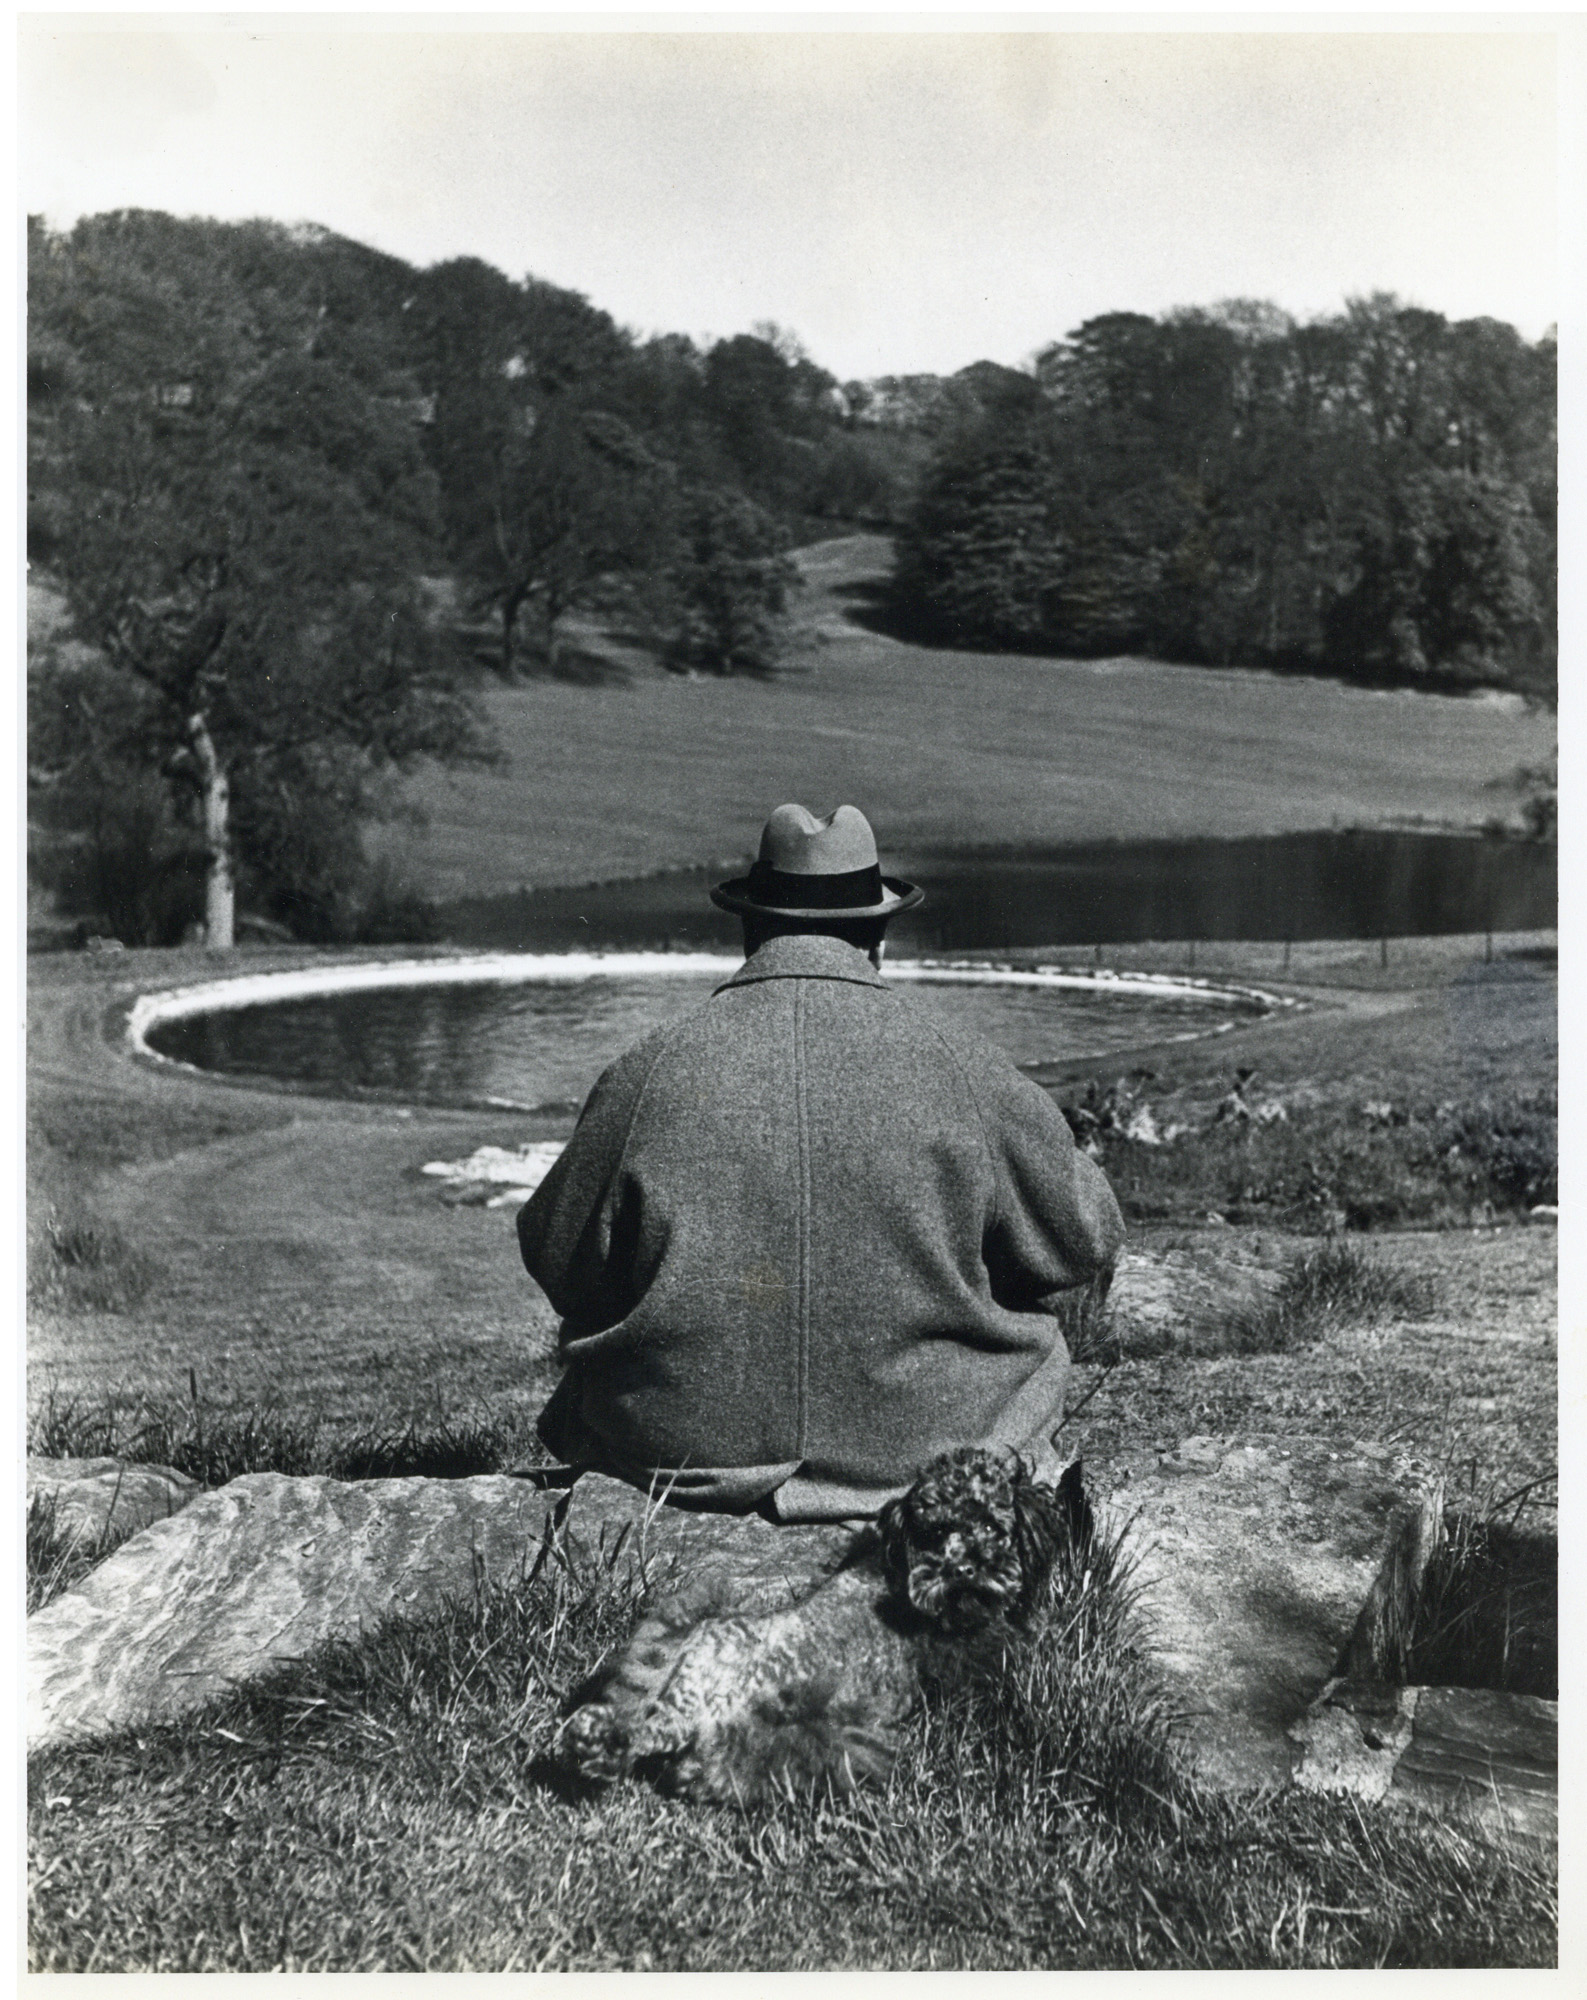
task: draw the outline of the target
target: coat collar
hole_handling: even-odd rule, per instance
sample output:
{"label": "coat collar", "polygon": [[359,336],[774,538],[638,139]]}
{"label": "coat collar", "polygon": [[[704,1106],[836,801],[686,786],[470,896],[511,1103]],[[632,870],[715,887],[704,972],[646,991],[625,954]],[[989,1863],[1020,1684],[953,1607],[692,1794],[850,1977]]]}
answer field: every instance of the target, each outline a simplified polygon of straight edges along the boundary
{"label": "coat collar", "polygon": [[784,935],[769,938],[719,990],[769,979],[797,977],[833,979],[880,987],[884,984],[865,953],[837,938],[823,935]]}

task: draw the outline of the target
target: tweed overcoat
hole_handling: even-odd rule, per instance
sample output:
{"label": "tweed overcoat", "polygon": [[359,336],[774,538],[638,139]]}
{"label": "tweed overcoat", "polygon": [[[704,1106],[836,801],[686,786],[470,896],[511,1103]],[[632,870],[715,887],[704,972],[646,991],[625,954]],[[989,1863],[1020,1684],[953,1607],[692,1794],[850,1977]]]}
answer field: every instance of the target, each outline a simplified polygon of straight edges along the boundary
{"label": "tweed overcoat", "polygon": [[558,1457],[668,1489],[676,1502],[810,1520],[872,1514],[938,1452],[967,1443],[1007,1444],[1049,1459],[1048,1434],[1060,1418],[1070,1358],[1052,1312],[1055,1294],[1112,1267],[1124,1232],[1114,1194],[1049,1097],[988,1042],[950,1027],[885,984],[862,952],[830,936],[772,937],[703,1005],[648,1035],[601,1075],[570,1143],[518,1217],[523,1261],[562,1318],[563,1380],[541,1418],[541,1435]]}

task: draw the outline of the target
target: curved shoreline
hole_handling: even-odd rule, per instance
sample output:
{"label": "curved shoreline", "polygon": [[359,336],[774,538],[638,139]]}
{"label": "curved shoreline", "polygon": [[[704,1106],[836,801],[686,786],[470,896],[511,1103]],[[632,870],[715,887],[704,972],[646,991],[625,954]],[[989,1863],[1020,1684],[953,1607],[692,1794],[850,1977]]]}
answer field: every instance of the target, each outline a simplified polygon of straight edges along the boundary
{"label": "curved shoreline", "polygon": [[[228,1074],[168,1056],[150,1044],[149,1034],[165,1023],[200,1015],[348,993],[443,985],[577,984],[595,978],[730,976],[743,961],[737,956],[707,953],[599,952],[489,954],[455,958],[332,964],[242,975],[139,993],[126,1014],[124,1044],[135,1057],[162,1069],[222,1079]],[[1197,1041],[1233,1028],[1240,1019],[1292,1009],[1302,1003],[1258,988],[1166,974],[1008,967],[985,961],[890,961],[885,976],[900,983],[923,982],[1039,988],[1193,1001],[1230,1008],[1230,1017],[1207,1028],[1160,1038],[1172,1042]]]}

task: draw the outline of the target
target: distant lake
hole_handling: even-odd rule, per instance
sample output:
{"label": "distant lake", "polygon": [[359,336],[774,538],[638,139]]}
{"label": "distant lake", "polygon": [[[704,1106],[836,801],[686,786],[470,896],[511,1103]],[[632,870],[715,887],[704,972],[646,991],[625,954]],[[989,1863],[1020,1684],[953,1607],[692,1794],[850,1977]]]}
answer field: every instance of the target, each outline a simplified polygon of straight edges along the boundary
{"label": "distant lake", "polygon": [[[884,867],[925,887],[924,905],[895,923],[891,935],[902,952],[1192,940],[1312,940],[1548,929],[1557,923],[1557,850],[1553,845],[1500,838],[1366,831],[1292,834],[1261,838],[1102,843],[1041,850],[885,854]],[[722,870],[700,870],[579,889],[557,889],[460,901],[445,908],[447,934],[455,944],[500,949],[561,949],[582,946],[732,948],[738,924],[710,905],[707,892]]]}

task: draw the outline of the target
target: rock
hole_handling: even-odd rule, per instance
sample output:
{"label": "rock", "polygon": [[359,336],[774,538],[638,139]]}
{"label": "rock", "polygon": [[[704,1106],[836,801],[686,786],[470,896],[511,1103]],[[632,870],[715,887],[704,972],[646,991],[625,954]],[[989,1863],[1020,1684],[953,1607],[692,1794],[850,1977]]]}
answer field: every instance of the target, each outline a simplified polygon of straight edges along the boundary
{"label": "rock", "polygon": [[519,1207],[526,1201],[564,1149],[563,1141],[533,1141],[513,1150],[484,1144],[465,1160],[428,1162],[419,1170],[425,1175],[442,1180],[441,1199],[453,1206]]}
{"label": "rock", "polygon": [[1385,1541],[1432,1476],[1416,1462],[1375,1452],[1339,1454],[1322,1441],[1271,1437],[1223,1441],[1198,1435],[1165,1452],[1140,1451],[1115,1458],[1105,1472],[1092,1468],[1104,1517],[1127,1523],[1141,1587],[1141,1622],[1184,1723],[1181,1738],[1188,1760],[1204,1780],[1225,1789],[1289,1782],[1293,1762],[1287,1728],[1301,1717],[1334,1675],[1378,1572]]}
{"label": "rock", "polygon": [[1306,1714],[1287,1731],[1300,1753],[1293,1780],[1304,1791],[1353,1794],[1371,1802],[1383,1800],[1393,1782],[1395,1766],[1413,1736],[1416,1689],[1375,1685],[1353,1689],[1349,1682],[1331,1681]]}
{"label": "rock", "polygon": [[334,1638],[351,1636],[395,1612],[422,1612],[473,1589],[476,1577],[508,1579],[534,1559],[549,1512],[568,1496],[562,1532],[590,1552],[604,1551],[670,1587],[695,1568],[729,1568],[746,1608],[772,1608],[814,1587],[849,1540],[842,1527],[778,1528],[762,1521],[654,1509],[643,1493],[589,1474],[566,1496],[503,1475],[452,1481],[413,1479],[354,1482],[257,1473],[196,1497],[180,1513],[144,1528],[74,1588],[34,1615],[28,1626],[28,1734],[30,1748],[171,1718]]}
{"label": "rock", "polygon": [[85,1459],[30,1457],[27,1463],[27,1495],[30,1505],[38,1498],[52,1503],[54,1531],[59,1539],[74,1542],[100,1542],[116,1535],[125,1536],[182,1510],[200,1490],[195,1482],[170,1466],[134,1464],[111,1457]]}
{"label": "rock", "polygon": [[1558,1832],[1557,1703],[1537,1697],[1486,1690],[1440,1687],[1386,1687],[1380,1683],[1343,1679],[1329,1683],[1312,1707],[1288,1732],[1300,1753],[1294,1781],[1307,1791],[1352,1793],[1369,1800],[1463,1808],[1491,1832],[1555,1839]]}
{"label": "rock", "polygon": [[1476,1689],[1430,1687],[1416,1690],[1413,1737],[1397,1761],[1390,1798],[1461,1805],[1492,1831],[1553,1839],[1558,1836],[1558,1703],[1535,1696]]}
{"label": "rock", "polygon": [[[172,1718],[292,1658],[400,1612],[421,1613],[474,1588],[477,1574],[506,1581],[532,1562],[554,1509],[571,1549],[641,1574],[647,1586],[668,1593],[717,1574],[725,1597],[746,1614],[775,1611],[807,1598],[835,1569],[852,1538],[842,1525],[788,1526],[660,1506],[622,1483],[587,1474],[568,1493],[507,1476],[355,1482],[260,1473],[190,1499],[180,1512],[153,1522],[29,1622],[29,1740],[32,1747]],[[1330,1681],[1372,1586],[1386,1542],[1425,1481],[1419,1466],[1379,1450],[1341,1457],[1319,1441],[1194,1436],[1117,1458],[1094,1486],[1100,1513],[1126,1520],[1142,1586],[1142,1622],[1184,1723],[1185,1753],[1204,1780],[1230,1789],[1289,1780],[1292,1746],[1287,1733]],[[1356,1753],[1340,1720],[1322,1718],[1313,1755],[1341,1770]]]}
{"label": "rock", "polygon": [[[1259,1253],[1246,1231],[1220,1227],[1218,1236],[1167,1247],[1124,1251],[1119,1258],[1108,1301],[1116,1322],[1126,1331],[1162,1336],[1174,1347],[1186,1345],[1200,1329],[1224,1326],[1234,1314],[1259,1309],[1271,1296],[1281,1268],[1277,1257],[1266,1251]],[[1206,1219],[1223,1226],[1225,1218],[1219,1213]]]}

